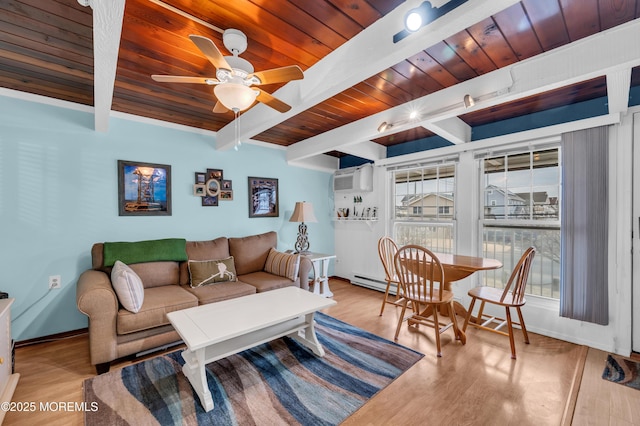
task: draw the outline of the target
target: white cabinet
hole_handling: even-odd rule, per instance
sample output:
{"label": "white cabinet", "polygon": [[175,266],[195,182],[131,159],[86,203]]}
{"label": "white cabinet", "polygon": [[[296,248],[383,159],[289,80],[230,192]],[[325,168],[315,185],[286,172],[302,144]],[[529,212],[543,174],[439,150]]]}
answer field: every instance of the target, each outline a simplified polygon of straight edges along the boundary
{"label": "white cabinet", "polygon": [[[19,378],[19,374],[13,374],[12,367],[12,349],[11,322],[10,307],[15,299],[0,299],[0,403],[10,402],[11,400]],[[0,410],[0,424],[4,420],[5,411]]]}

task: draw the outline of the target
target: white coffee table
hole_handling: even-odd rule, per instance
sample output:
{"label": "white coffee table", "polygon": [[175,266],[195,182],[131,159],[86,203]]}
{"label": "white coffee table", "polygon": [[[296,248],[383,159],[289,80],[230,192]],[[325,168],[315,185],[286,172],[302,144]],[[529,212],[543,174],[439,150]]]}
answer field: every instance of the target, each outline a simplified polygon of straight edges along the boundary
{"label": "white coffee table", "polygon": [[167,314],[168,318],[187,346],[182,355],[185,361],[183,371],[198,395],[206,412],[214,408],[212,396],[208,387],[205,365],[212,362],[283,336],[289,336],[308,347],[318,356],[324,356],[324,351],[315,334],[314,317],[315,312],[336,304],[334,300],[326,298],[296,287],[279,289],[186,309]]}

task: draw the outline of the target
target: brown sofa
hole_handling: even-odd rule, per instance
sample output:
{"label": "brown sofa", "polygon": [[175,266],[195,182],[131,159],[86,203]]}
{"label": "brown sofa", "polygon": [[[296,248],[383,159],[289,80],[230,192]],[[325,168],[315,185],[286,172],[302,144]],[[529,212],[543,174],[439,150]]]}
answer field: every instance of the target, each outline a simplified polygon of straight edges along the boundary
{"label": "brown sofa", "polygon": [[271,248],[277,248],[277,232],[268,233],[239,238],[221,237],[213,240],[186,242],[186,253],[189,260],[199,261],[226,258],[233,255],[238,281],[217,283],[194,288],[190,287],[188,261],[159,261],[128,264],[141,279],[144,289],[144,300],[138,313],[130,312],[121,306],[110,279],[111,267],[104,267],[104,243],[94,244],[91,251],[92,259],[92,269],[83,272],[78,279],[76,297],[78,309],[89,317],[89,339],[91,363],[96,366],[98,374],[108,371],[111,361],[130,355],[173,344],[180,341],[180,337],[168,321],[166,314],[173,311],[289,286],[297,286],[308,290],[308,279],[303,279],[300,286],[300,277],[308,277],[313,264],[306,258],[301,256],[298,276],[295,281],[264,271],[266,261]]}

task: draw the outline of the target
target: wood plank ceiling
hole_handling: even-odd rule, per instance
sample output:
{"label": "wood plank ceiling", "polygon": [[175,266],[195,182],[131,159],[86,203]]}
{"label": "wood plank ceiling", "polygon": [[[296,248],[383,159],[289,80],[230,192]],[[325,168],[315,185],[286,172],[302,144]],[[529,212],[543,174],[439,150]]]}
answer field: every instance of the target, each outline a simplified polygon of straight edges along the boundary
{"label": "wood plank ceiling", "polygon": [[[233,120],[233,113],[215,114],[211,111],[216,100],[210,87],[205,85],[157,83],[150,78],[151,74],[215,76],[215,69],[189,39],[189,33],[207,36],[226,54],[221,33],[185,16],[190,15],[220,29],[238,28],[248,36],[248,48],[241,56],[259,70],[297,64],[305,71],[405,2],[401,0],[167,0],[163,3],[185,13],[180,14],[165,7],[157,0],[126,0],[112,105],[113,110],[218,132]],[[252,139],[282,146],[289,146],[391,108],[401,105],[623,24],[640,17],[640,2],[635,0],[522,0],[413,55],[258,133]],[[79,5],[77,0],[0,0],[0,87],[36,94],[90,106],[94,104],[93,67],[92,9]],[[606,79],[602,76],[460,115],[460,119],[471,127],[606,96]],[[419,126],[392,135],[376,138],[373,142],[388,146],[430,136],[435,133]],[[634,68],[631,85],[640,85],[640,73]],[[261,87],[271,94],[284,85],[274,84]],[[389,29],[389,38],[402,27]],[[328,75],[321,84],[330,84],[332,76]],[[329,154],[340,156],[339,149]]]}

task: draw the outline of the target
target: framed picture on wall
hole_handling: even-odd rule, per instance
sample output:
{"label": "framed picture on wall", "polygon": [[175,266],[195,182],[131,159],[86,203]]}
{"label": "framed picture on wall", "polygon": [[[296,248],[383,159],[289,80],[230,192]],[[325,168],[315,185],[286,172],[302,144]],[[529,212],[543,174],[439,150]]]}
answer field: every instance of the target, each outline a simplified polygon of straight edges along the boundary
{"label": "framed picture on wall", "polygon": [[130,161],[118,160],[118,207],[120,216],[152,216],[171,215],[171,166],[167,165]]}
{"label": "framed picture on wall", "polygon": [[219,169],[207,169],[205,176],[205,181],[206,193],[204,197],[202,197],[202,206],[218,206],[219,198],[220,187],[220,183],[223,178],[223,170]]}
{"label": "framed picture on wall", "polygon": [[248,177],[249,201],[249,218],[262,217],[279,217],[278,184],[278,179],[270,178]]}

